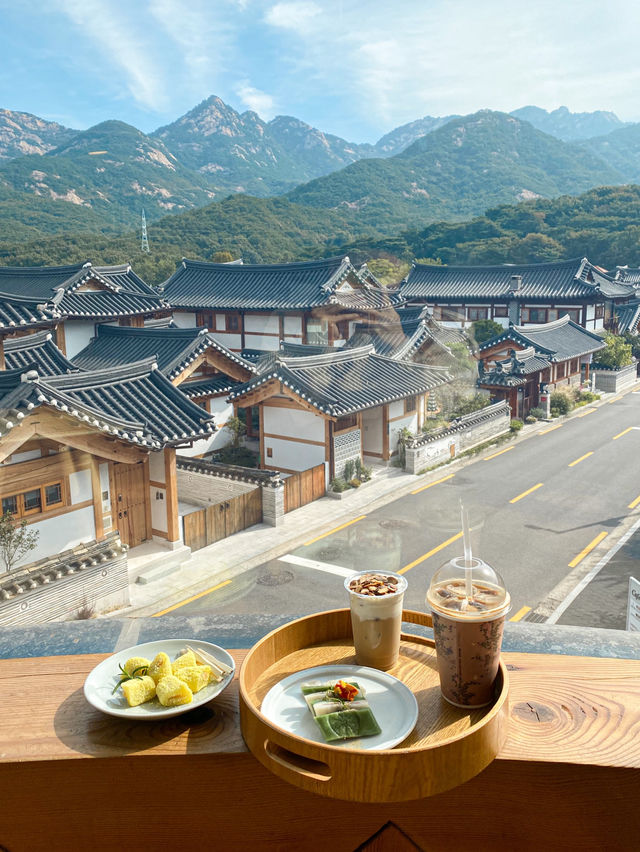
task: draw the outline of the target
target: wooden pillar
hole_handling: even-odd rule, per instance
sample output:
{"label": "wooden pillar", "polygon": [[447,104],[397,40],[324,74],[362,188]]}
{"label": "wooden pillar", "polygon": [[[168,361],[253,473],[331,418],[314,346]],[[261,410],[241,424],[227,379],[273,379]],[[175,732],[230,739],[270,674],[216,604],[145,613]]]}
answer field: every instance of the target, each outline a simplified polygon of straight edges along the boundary
{"label": "wooden pillar", "polygon": [[246,345],[245,340],[245,315],[243,311],[239,311],[239,327],[241,338],[241,351],[243,351]]}
{"label": "wooden pillar", "polygon": [[260,402],[258,406],[259,410],[259,436],[260,458],[260,468],[263,469],[265,468],[265,457],[264,434],[264,425],[263,404]]}
{"label": "wooden pillar", "polygon": [[362,410],[357,413],[357,425],[360,432],[360,459],[362,464],[364,464],[363,441],[363,419]]}
{"label": "wooden pillar", "polygon": [[280,313],[278,317],[279,321],[279,340],[283,342],[285,337],[284,320],[284,315]]}
{"label": "wooden pillar", "polygon": [[146,530],[145,539],[151,539],[153,534],[152,529],[151,495],[150,484],[149,457],[146,457],[143,462],[144,499],[145,515],[145,522]]}
{"label": "wooden pillar", "polygon": [[389,417],[388,404],[383,404],[382,411],[382,457],[384,461],[388,461],[389,457]]}
{"label": "wooden pillar", "polygon": [[4,370],[5,369],[4,346],[4,338],[0,337],[0,370]]}
{"label": "wooden pillar", "polygon": [[102,503],[102,491],[100,482],[99,463],[98,458],[92,456],[90,468],[91,476],[92,494],[96,541],[100,541],[105,537],[104,533]]}
{"label": "wooden pillar", "polygon": [[166,501],[167,523],[167,536],[169,541],[175,541],[179,540],[179,527],[178,504],[177,481],[176,452],[174,448],[164,448],[165,466]]}
{"label": "wooden pillar", "polygon": [[331,479],[336,476],[334,450],[334,422],[328,419],[327,422],[326,441],[328,445],[329,457],[329,478]]}
{"label": "wooden pillar", "polygon": [[55,340],[56,344],[61,351],[66,355],[66,343],[65,332],[63,323],[59,323],[56,327],[55,332]]}

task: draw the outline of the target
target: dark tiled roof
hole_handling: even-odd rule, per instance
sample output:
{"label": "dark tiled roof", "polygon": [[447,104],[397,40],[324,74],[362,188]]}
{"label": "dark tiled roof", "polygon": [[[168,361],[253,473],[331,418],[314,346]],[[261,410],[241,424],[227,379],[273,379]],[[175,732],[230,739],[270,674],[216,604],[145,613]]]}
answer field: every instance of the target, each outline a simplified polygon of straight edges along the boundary
{"label": "dark tiled roof", "polygon": [[0,433],[4,433],[36,406],[46,405],[54,408],[128,442],[156,449],[206,435],[215,430],[211,416],[193,403],[157,369],[154,361],[146,360],[120,367],[99,371],[81,372],[52,377],[37,378],[16,384],[0,397]]}
{"label": "dark tiled roof", "polygon": [[435,321],[423,307],[422,309],[403,309],[397,312],[395,321],[373,323],[360,323],[355,328],[354,333],[347,343],[347,348],[357,348],[363,345],[373,344],[376,353],[390,357],[411,360],[416,353],[423,348],[436,347],[447,359],[452,357],[449,347],[452,343],[466,342],[464,333],[457,329],[448,329]]}
{"label": "dark tiled roof", "polygon": [[[359,276],[348,257],[335,257],[317,261],[264,265],[242,264],[219,264],[185,260],[163,286],[163,295],[174,307],[261,310],[280,310],[305,309],[332,303],[361,309],[372,308],[383,308],[400,302],[398,294],[390,294],[384,289],[368,286]],[[360,286],[352,291],[349,282]]]}
{"label": "dark tiled roof", "polygon": [[236,354],[227,349],[203,328],[147,327],[140,328],[100,325],[97,329],[97,336],[79,353],[74,357],[74,364],[84,369],[101,369],[109,366],[120,365],[152,357],[156,360],[160,370],[171,379],[175,378],[197,357],[208,349],[214,349],[219,352],[228,360],[245,368],[248,374],[255,372],[255,368]]}
{"label": "dark tiled roof", "polygon": [[273,379],[277,379],[322,412],[332,416],[340,416],[425,392],[445,383],[451,378],[442,367],[428,367],[376,355],[371,345],[355,350],[338,350],[334,353],[295,358],[273,353],[272,367],[231,393],[230,399],[239,399],[255,388]]}
{"label": "dark tiled roof", "polygon": [[518,386],[526,383],[528,376],[541,371],[549,367],[550,361],[547,357],[541,356],[536,353],[535,348],[531,346],[524,350],[515,352],[506,359],[497,362],[495,368],[482,374],[477,381],[480,385],[503,386]]}
{"label": "dark tiled roof", "polygon": [[[600,295],[611,297],[628,295],[630,291],[595,268],[587,258],[559,262],[522,265],[471,266],[446,266],[415,264],[400,288],[404,298],[419,298],[433,301],[499,299],[515,298],[520,300],[543,299],[561,300],[594,298]],[[521,283],[516,293],[510,290],[511,278],[520,275]]]}
{"label": "dark tiled roof", "polygon": [[191,399],[206,396],[227,394],[244,384],[224,374],[217,374],[206,378],[183,382],[180,386],[180,390]]}
{"label": "dark tiled roof", "polygon": [[161,310],[167,310],[166,304],[157,296],[138,293],[131,293],[122,291],[116,292],[105,291],[73,292],[65,293],[60,303],[60,309],[71,318],[95,317],[104,318],[117,318],[117,317],[152,313]]}
{"label": "dark tiled roof", "polygon": [[24,370],[30,368],[35,368],[40,376],[52,376],[77,371],[78,367],[69,361],[53,341],[51,333],[46,331],[6,341],[4,345],[5,357],[5,362],[8,369]]}
{"label": "dark tiled roof", "polygon": [[626,266],[617,266],[614,276],[616,280],[636,286],[640,285],[640,268],[633,268]]}
{"label": "dark tiled roof", "polygon": [[618,333],[622,333],[629,330],[633,333],[640,333],[640,299],[627,304],[621,305],[615,307],[615,311],[618,322]]}
{"label": "dark tiled roof", "polygon": [[56,320],[62,317],[62,311],[52,303],[45,304],[39,303],[34,300],[0,292],[0,333],[8,329],[13,330],[40,327],[44,325],[51,326]]}
{"label": "dark tiled roof", "polygon": [[503,332],[480,345],[479,351],[482,352],[499,343],[510,341],[521,343],[524,347],[533,346],[538,354],[547,356],[553,362],[563,361],[597,351],[604,348],[605,344],[600,336],[583,328],[569,319],[568,314],[555,321],[541,325],[511,326]]}

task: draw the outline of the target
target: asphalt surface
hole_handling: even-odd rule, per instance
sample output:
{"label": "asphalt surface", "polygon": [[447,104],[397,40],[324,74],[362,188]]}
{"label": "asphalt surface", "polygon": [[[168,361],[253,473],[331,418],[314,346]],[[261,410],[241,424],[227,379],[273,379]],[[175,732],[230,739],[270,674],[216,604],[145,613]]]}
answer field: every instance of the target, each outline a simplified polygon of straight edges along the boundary
{"label": "asphalt surface", "polygon": [[[629,506],[640,496],[640,393],[628,393],[596,408],[587,407],[577,416],[557,424],[545,424],[535,436],[481,454],[477,462],[454,471],[445,466],[437,483],[395,501],[284,556],[246,572],[211,592],[187,600],[175,614],[219,613],[224,614],[268,613],[279,614],[312,612],[347,604],[343,586],[345,569],[402,571],[409,583],[404,606],[424,610],[426,589],[436,569],[445,561],[462,553],[460,501],[468,508],[471,523],[473,551],[502,573],[512,597],[511,619],[517,620],[532,615],[560,589],[568,594],[592,563],[606,553],[639,513]],[[624,628],[628,573],[640,574],[640,547],[638,534],[599,573],[597,577],[565,612],[558,623]]]}

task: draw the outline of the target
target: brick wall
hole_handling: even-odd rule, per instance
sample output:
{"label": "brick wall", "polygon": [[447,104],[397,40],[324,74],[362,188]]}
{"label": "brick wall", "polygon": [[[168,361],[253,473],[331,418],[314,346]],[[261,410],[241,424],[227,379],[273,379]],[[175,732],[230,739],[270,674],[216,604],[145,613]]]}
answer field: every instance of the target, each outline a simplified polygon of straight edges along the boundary
{"label": "brick wall", "polygon": [[199,505],[204,507],[254,490],[258,485],[202,473],[188,471],[177,469],[177,476],[178,494],[179,498],[195,505]]}
{"label": "brick wall", "polygon": [[361,458],[361,429],[356,429],[351,431],[335,435],[334,438],[334,463],[335,475],[342,478],[345,465],[348,460],[355,460]]}
{"label": "brick wall", "polygon": [[634,384],[637,380],[637,361],[630,365],[619,369],[611,369],[593,368],[591,372],[592,376],[595,376],[595,386],[596,390],[608,393],[616,393]]}

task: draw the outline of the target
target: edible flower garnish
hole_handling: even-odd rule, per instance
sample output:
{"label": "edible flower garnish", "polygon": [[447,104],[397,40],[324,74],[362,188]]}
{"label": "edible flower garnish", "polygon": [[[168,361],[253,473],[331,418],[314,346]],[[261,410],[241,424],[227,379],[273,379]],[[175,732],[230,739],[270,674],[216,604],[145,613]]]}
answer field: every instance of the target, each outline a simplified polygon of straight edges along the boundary
{"label": "edible flower garnish", "polygon": [[149,666],[141,666],[137,667],[130,673],[124,668],[122,664],[119,664],[120,673],[120,679],[112,691],[112,696],[124,682],[133,679],[141,679],[147,672]]}
{"label": "edible flower garnish", "polygon": [[353,701],[359,690],[354,686],[340,679],[334,686],[333,689],[334,694],[340,699],[347,702]]}

